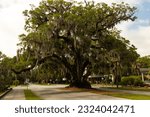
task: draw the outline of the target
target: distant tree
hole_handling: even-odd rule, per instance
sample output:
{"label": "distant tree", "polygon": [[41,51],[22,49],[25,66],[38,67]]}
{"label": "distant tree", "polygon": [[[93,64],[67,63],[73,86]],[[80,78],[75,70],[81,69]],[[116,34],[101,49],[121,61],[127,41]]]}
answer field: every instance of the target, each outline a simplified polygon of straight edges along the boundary
{"label": "distant tree", "polygon": [[12,81],[15,76],[15,74],[11,71],[12,65],[12,59],[3,54],[2,53],[1,51],[0,54],[0,91],[6,90],[8,86],[9,87],[12,83]]}
{"label": "distant tree", "polygon": [[139,66],[139,67],[144,68],[150,68],[150,54],[149,56],[139,57],[137,61],[137,62]]}
{"label": "distant tree", "polygon": [[97,74],[113,74],[115,78],[113,79],[115,84],[119,84],[116,82],[120,82],[121,81],[121,77],[123,74],[123,76],[135,74],[134,71],[134,63],[136,63],[137,58],[138,60],[139,55],[136,51],[136,50],[135,46],[130,44],[130,41],[120,36],[120,32],[118,31],[113,31],[110,36],[109,34],[101,43],[101,45],[104,49],[102,53],[101,51],[101,59],[94,63],[93,65],[95,68],[94,72]]}
{"label": "distant tree", "polygon": [[[96,65],[99,63],[104,65],[108,62],[102,62],[105,58],[104,55],[109,55],[109,51],[116,48],[109,46],[107,49],[105,41],[110,38],[116,41],[118,38],[115,34],[116,30],[114,30],[115,25],[116,25],[123,21],[131,20],[135,19],[134,15],[135,9],[134,7],[130,7],[129,5],[124,3],[118,4],[114,3],[110,6],[104,3],[97,3],[97,4],[93,2],[79,3],[75,1],[69,2],[62,0],[45,0],[47,1],[42,1],[38,7],[32,6],[32,9],[24,11],[24,15],[26,16],[26,20],[25,29],[28,34],[24,34],[20,35],[21,41],[19,45],[21,46],[20,53],[24,52],[28,54],[28,57],[32,59],[32,63],[27,63],[29,64],[23,66],[26,68],[22,69],[14,70],[14,72],[19,73],[33,68],[37,65],[41,64],[48,60],[51,61],[59,66],[60,65],[65,71],[69,79],[71,79],[71,83],[70,86],[89,88],[91,87],[87,80],[88,76],[93,72],[97,70]],[[124,43],[122,40],[118,40],[120,43]],[[108,58],[106,61],[111,62]],[[111,40],[111,44],[113,43]]]}

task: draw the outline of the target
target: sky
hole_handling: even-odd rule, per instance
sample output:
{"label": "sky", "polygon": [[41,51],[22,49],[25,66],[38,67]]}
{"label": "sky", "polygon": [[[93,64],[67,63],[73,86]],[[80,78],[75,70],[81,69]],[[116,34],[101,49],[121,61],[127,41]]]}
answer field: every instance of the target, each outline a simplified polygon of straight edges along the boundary
{"label": "sky", "polygon": [[[35,4],[33,5],[38,6],[38,3],[42,0],[0,0],[0,51],[8,56],[12,57],[16,55],[16,51],[18,47],[17,48],[17,43],[19,43],[19,40],[18,35],[19,35],[25,32],[24,29],[25,22],[25,18],[22,13],[24,10],[32,8],[30,6],[30,4]],[[93,1],[100,2],[105,2],[109,4],[111,4],[113,2],[117,3],[124,2],[125,2],[131,5],[132,6],[136,6],[137,8],[135,15],[139,18],[135,20],[137,21],[131,22],[132,21],[124,22],[123,22],[116,27],[120,30],[121,30],[121,36],[125,37],[127,39],[137,48],[137,52],[142,56],[150,55],[150,0],[95,0]],[[77,0],[80,1],[85,1],[83,0]]]}

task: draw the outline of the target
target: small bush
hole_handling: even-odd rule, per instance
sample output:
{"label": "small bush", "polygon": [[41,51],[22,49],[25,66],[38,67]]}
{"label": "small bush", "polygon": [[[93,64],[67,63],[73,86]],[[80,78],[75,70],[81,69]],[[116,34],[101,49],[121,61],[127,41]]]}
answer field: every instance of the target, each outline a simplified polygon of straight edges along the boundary
{"label": "small bush", "polygon": [[0,92],[3,91],[7,90],[8,86],[9,87],[4,81],[0,81]]}
{"label": "small bush", "polygon": [[0,82],[0,92],[5,90],[5,84],[4,86],[3,82]]}
{"label": "small bush", "polygon": [[19,80],[14,80],[13,83],[13,85],[18,86],[19,84]]}
{"label": "small bush", "polygon": [[122,77],[121,81],[121,85],[126,86],[143,86],[143,83],[140,76],[129,76],[125,77]]}
{"label": "small bush", "polygon": [[144,85],[143,81],[139,78],[137,78],[136,80],[135,78],[134,85],[135,86],[143,86]]}

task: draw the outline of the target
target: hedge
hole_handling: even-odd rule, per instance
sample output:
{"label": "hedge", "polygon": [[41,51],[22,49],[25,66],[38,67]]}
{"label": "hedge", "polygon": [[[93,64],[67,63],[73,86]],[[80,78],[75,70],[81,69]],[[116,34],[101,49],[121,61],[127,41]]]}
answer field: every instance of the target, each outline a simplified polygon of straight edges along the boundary
{"label": "hedge", "polygon": [[127,77],[122,77],[121,81],[121,85],[126,86],[143,86],[143,81],[141,80],[141,76],[125,76]]}

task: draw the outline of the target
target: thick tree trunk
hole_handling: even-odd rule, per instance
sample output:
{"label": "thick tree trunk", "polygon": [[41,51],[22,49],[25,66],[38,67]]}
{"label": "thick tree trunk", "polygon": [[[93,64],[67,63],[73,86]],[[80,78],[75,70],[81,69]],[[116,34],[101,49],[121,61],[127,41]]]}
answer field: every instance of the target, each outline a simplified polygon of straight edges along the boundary
{"label": "thick tree trunk", "polygon": [[85,88],[91,88],[91,84],[87,81],[88,75],[88,74],[83,76],[84,71],[83,70],[79,71],[81,73],[79,73],[76,71],[75,70],[76,69],[72,69],[73,71],[69,71],[67,72],[71,75],[69,75],[70,77],[66,79],[71,79],[71,81],[69,87]]}
{"label": "thick tree trunk", "polygon": [[[86,67],[90,64],[89,60],[87,60],[83,59],[81,53],[80,55],[80,51],[78,51],[77,56],[75,62],[76,60],[74,67],[74,69],[75,71],[72,71],[73,82],[70,84],[70,87],[86,88],[91,88],[91,84],[87,81],[88,75],[91,75],[88,73],[84,74],[85,70]],[[75,75],[73,72],[77,73]],[[86,72],[88,72],[87,70]]]}
{"label": "thick tree trunk", "polygon": [[[84,76],[85,68],[90,64],[89,60],[88,60],[81,56],[83,55],[80,54],[80,50],[79,49],[76,53],[75,51],[75,62],[74,64],[70,64],[67,59],[63,56],[62,55],[61,59],[55,55],[55,56],[61,60],[63,64],[66,68],[68,73],[69,73],[71,77],[71,82],[69,86],[71,87],[86,88],[91,88],[91,86],[89,82],[87,81],[88,75],[85,76],[87,77]],[[66,78],[69,79],[70,79],[70,78]]]}
{"label": "thick tree trunk", "polygon": [[90,89],[91,88],[91,84],[86,80],[80,81],[82,80],[74,80],[74,81],[70,83],[69,87],[73,87],[82,88],[86,88]]}
{"label": "thick tree trunk", "polygon": [[70,87],[84,88],[91,88],[91,85],[87,80],[90,73],[89,72],[84,75],[85,68],[83,67],[81,68],[79,67],[75,70],[77,70],[74,75],[74,72],[71,73],[72,78],[72,82],[70,83]]}

